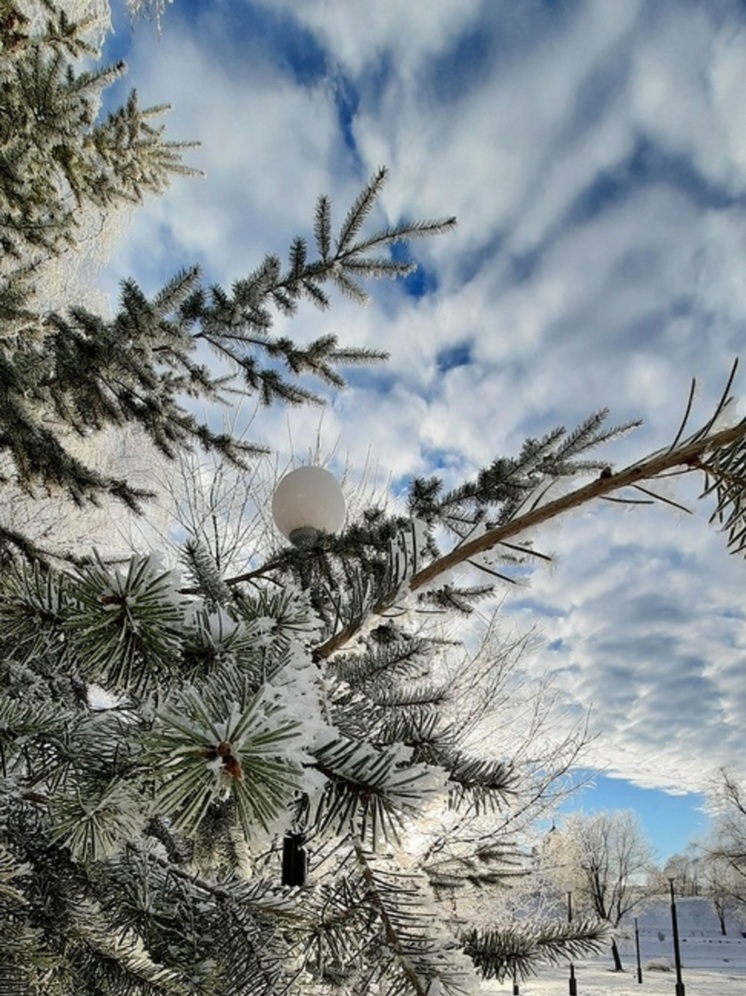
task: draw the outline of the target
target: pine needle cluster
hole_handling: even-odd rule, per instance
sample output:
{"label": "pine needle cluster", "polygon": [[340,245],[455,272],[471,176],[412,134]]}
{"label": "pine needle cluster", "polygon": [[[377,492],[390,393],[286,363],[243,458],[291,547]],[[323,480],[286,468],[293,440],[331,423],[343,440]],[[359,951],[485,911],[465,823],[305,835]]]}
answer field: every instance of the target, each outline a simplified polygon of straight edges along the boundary
{"label": "pine needle cluster", "polygon": [[[330,986],[345,992],[426,993],[433,984],[450,994],[474,991],[482,958],[492,974],[508,972],[514,966],[504,942],[463,922],[445,928],[439,904],[470,876],[444,881],[443,872],[408,866],[407,842],[428,810],[477,818],[508,808],[520,775],[507,759],[474,753],[449,715],[449,689],[435,680],[436,645],[398,628],[320,666],[312,653],[325,629],[307,597],[286,573],[279,598],[253,584],[210,589],[209,600],[179,594],[178,579],[151,559],[134,558],[125,570],[98,563],[68,573],[19,564],[0,591],[0,748],[2,789],[0,811],[0,902],[9,940],[20,953],[12,968],[29,993],[63,992],[73,977],[80,993],[242,993],[323,992]],[[498,883],[517,854],[515,842],[504,841],[475,859],[491,872],[477,887]],[[309,870],[292,883],[283,880],[283,845],[291,836]],[[519,954],[539,950],[530,931],[563,952],[561,928],[531,925]],[[588,927],[584,950],[594,947],[598,932]]]}

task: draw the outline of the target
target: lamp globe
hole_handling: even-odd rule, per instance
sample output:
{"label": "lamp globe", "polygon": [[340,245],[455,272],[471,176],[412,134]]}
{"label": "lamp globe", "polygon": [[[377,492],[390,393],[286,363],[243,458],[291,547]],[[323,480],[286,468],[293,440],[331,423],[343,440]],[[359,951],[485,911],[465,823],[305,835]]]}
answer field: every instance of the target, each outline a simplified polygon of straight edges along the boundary
{"label": "lamp globe", "polygon": [[280,532],[295,545],[311,545],[321,532],[336,533],[343,527],[345,513],[345,503],[341,488],[335,477],[325,469],[315,466],[304,466],[290,472],[281,479],[273,495],[272,510],[275,523]]}

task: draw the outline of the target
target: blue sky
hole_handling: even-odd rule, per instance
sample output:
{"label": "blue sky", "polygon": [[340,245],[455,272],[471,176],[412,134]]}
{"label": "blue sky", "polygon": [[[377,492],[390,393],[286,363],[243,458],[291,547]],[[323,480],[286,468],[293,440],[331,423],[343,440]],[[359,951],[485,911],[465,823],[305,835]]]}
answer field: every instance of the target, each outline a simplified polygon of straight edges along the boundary
{"label": "blue sky", "polygon": [[[390,350],[389,365],[352,378],[350,391],[332,399],[320,430],[315,414],[274,412],[253,423],[255,436],[282,452],[291,436],[297,454],[318,437],[332,465],[375,466],[395,483],[438,468],[452,484],[560,422],[571,427],[597,408],[609,406],[614,423],[642,416],[646,427],[612,446],[607,459],[621,465],[671,442],[693,377],[700,383],[696,412],[706,421],[737,354],[743,353],[746,312],[746,9],[734,0],[585,0],[461,0],[339,0],[216,0],[210,3],[176,0],[165,12],[161,37],[146,23],[132,29],[120,10],[110,51],[126,57],[143,104],[172,103],[168,133],[204,143],[189,158],[207,177],[182,181],[135,216],[102,279],[112,291],[119,277],[134,274],[149,288],[196,259],[213,278],[227,283],[310,227],[315,198],[327,192],[342,211],[378,164],[392,171],[378,220],[457,214],[456,233],[413,247],[421,272],[405,283],[375,286],[367,310],[341,299],[327,315],[305,309],[286,331],[299,338],[334,331],[347,343]],[[589,708],[595,740],[587,762],[612,775],[578,803],[638,808],[661,856],[702,831],[702,797],[723,763],[744,777],[746,690],[743,564],[729,557],[692,485],[678,492],[693,505],[692,517],[668,509],[587,509],[536,537],[538,547],[555,556],[555,569],[535,574],[530,589],[504,603],[506,627],[538,628],[539,644],[524,666],[537,682],[551,672],[572,717]]]}
{"label": "blue sky", "polygon": [[560,808],[560,817],[579,809],[588,813],[595,813],[607,810],[632,810],[637,814],[641,830],[653,847],[655,861],[664,864],[667,857],[684,852],[689,844],[705,840],[709,827],[706,796],[694,793],[675,795],[651,788],[641,788],[624,779],[611,778],[595,773],[587,786],[583,788]]}

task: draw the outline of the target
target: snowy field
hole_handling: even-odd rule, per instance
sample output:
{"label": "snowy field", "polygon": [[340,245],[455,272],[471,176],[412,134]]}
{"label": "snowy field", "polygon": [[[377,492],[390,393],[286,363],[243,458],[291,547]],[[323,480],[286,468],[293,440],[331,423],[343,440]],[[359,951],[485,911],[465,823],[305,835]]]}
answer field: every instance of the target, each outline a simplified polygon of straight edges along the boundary
{"label": "snowy field", "polygon": [[[709,903],[701,899],[683,899],[677,902],[683,980],[686,996],[746,996],[746,926],[731,918],[726,918],[727,936],[721,936],[718,922]],[[577,996],[673,996],[676,982],[669,904],[662,902],[639,914],[642,984],[637,979],[633,924],[624,929],[619,939],[625,973],[610,971],[611,955],[576,964]],[[520,983],[520,996],[566,996],[569,991],[567,966],[542,970],[537,977]],[[489,994],[513,994],[512,982],[484,989]]]}
{"label": "snowy field", "polygon": [[[576,975],[578,996],[665,996],[673,996],[675,989],[675,973],[643,972],[643,984],[638,984],[635,970],[619,974],[611,972],[606,966],[594,963],[579,965]],[[738,971],[707,971],[699,969],[684,970],[682,975],[686,996],[743,996],[746,992],[746,967]],[[568,971],[553,969],[542,973],[536,978],[519,984],[520,996],[566,996],[568,992]],[[505,984],[486,991],[492,994],[509,994],[513,992],[512,984]]]}

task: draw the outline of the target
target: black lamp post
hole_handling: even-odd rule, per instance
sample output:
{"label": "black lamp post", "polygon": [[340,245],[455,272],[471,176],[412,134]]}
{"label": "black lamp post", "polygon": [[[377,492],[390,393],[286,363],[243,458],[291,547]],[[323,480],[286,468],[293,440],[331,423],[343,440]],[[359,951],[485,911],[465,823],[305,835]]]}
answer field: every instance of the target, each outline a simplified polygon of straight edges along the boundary
{"label": "black lamp post", "polygon": [[[570,961],[569,968],[570,973],[569,980],[569,996],[577,996],[577,985],[575,975],[574,964]],[[572,892],[567,892],[568,902],[568,923],[572,923]]]}
{"label": "black lamp post", "polygon": [[670,893],[671,901],[671,913],[673,937],[676,974],[675,996],[685,996],[685,988],[682,978],[682,967],[681,963],[679,939],[677,915],[674,888],[674,878],[669,878]]}
{"label": "black lamp post", "polygon": [[641,964],[640,947],[638,920],[635,916],[634,923],[637,971],[637,980],[640,985],[643,981]]}

